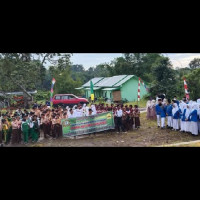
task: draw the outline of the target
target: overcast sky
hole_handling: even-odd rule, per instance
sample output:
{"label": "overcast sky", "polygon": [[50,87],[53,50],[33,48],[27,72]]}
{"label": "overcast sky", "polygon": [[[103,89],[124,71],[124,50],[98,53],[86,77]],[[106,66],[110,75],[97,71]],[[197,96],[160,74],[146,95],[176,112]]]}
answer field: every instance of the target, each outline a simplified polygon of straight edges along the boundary
{"label": "overcast sky", "polygon": [[[112,61],[113,59],[117,57],[122,56],[122,53],[74,53],[72,57],[71,58],[72,63],[75,64],[82,64],[87,70],[89,67],[93,67],[99,64]],[[167,53],[169,54],[164,54],[164,55],[169,57],[173,65],[173,67],[187,67],[190,61],[195,58],[200,58],[200,53]]]}

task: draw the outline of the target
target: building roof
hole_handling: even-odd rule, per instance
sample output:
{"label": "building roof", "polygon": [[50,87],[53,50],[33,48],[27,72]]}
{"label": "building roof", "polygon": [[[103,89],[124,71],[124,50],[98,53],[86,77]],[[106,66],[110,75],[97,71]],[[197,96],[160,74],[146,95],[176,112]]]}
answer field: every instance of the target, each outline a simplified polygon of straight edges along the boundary
{"label": "building roof", "polygon": [[[108,88],[118,87],[125,83],[126,82],[133,77],[135,76],[133,75],[120,75],[118,76],[109,77],[103,78],[101,77],[97,78],[93,78],[92,81],[95,88],[96,87],[110,87]],[[82,88],[90,87],[90,82],[91,80],[89,81],[81,87],[84,87]]]}
{"label": "building roof", "polygon": [[96,77],[98,78],[94,78],[92,79],[82,86],[83,87],[90,87],[90,81],[94,82],[93,83],[93,85],[94,85],[103,79],[105,78],[102,77]]}

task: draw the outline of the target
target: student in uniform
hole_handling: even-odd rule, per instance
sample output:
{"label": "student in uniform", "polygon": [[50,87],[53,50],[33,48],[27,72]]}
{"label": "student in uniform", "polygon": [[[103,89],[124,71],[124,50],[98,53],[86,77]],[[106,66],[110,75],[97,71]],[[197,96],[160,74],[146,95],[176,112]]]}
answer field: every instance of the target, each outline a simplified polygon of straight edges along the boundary
{"label": "student in uniform", "polygon": [[176,102],[175,104],[174,102],[172,111],[173,121],[173,129],[172,130],[178,131],[179,129],[179,111],[180,113],[179,108]]}
{"label": "student in uniform", "polygon": [[165,127],[166,111],[166,105],[164,104],[162,104],[161,109],[161,129],[164,129]]}
{"label": "student in uniform", "polygon": [[29,127],[30,129],[29,124],[26,118],[25,117],[22,121],[21,128],[23,135],[23,140],[24,144],[28,144],[29,138]]}
{"label": "student in uniform", "polygon": [[170,98],[169,100],[168,98],[166,110],[167,122],[167,128],[169,129],[173,129],[173,125],[172,112],[173,107],[172,106]]}
{"label": "student in uniform", "polygon": [[117,109],[115,113],[116,119],[116,124],[118,132],[116,133],[120,133],[120,129],[122,129],[122,133],[123,131],[125,134],[124,126],[123,128],[122,121],[122,117],[123,113],[121,108],[118,104]]}
{"label": "student in uniform", "polygon": [[198,131],[200,134],[200,103],[198,103],[198,108],[197,112],[198,116]]}
{"label": "student in uniform", "polygon": [[37,142],[38,141],[39,131],[39,126],[38,122],[37,117],[35,114],[33,117],[33,122],[32,120],[33,125],[32,130],[32,142]]}
{"label": "student in uniform", "polygon": [[88,116],[92,116],[95,115],[92,109],[90,107]]}
{"label": "student in uniform", "polygon": [[135,121],[134,125],[135,123],[135,128],[138,129],[140,128],[140,112],[137,105],[135,105],[134,108],[133,112],[134,118],[134,123]]}
{"label": "student in uniform", "polygon": [[[70,109],[70,113],[68,117],[69,118],[76,118],[76,114],[75,114],[73,109]],[[87,114],[88,114],[88,113],[87,112]]]}
{"label": "student in uniform", "polygon": [[14,144],[15,144],[19,142],[19,138],[18,129],[19,128],[17,120],[14,116],[12,119],[11,126],[12,124],[12,128],[11,143]]}
{"label": "student in uniform", "polygon": [[2,132],[5,144],[7,145],[9,143],[8,130],[8,125],[6,119],[2,119]]}
{"label": "student in uniform", "polygon": [[160,128],[161,122],[161,112],[162,112],[161,108],[162,104],[162,100],[160,97],[158,100],[158,104],[156,106],[156,110],[157,120],[157,124],[158,128]]}
{"label": "student in uniform", "polygon": [[179,131],[184,132],[186,132],[186,123],[185,118],[186,120],[186,114],[185,116],[186,112],[187,105],[185,102],[183,105],[181,119],[182,123],[181,121],[181,130]]}
{"label": "student in uniform", "polygon": [[3,141],[2,138],[3,140],[2,127],[2,119],[0,119],[0,144],[1,148],[3,145]]}
{"label": "student in uniform", "polygon": [[18,143],[20,143],[22,139],[21,134],[21,126],[22,122],[19,115],[18,117],[17,115],[16,120],[18,124]]}
{"label": "student in uniform", "polygon": [[191,128],[191,132],[193,136],[197,136],[198,134],[198,122],[197,124],[198,120],[198,115],[197,113],[198,107],[197,103],[194,103],[192,107],[192,110],[189,116],[191,122],[190,124]]}
{"label": "student in uniform", "polygon": [[185,131],[186,133],[190,133],[190,118],[189,118],[191,111],[191,104],[187,104],[185,114]]}

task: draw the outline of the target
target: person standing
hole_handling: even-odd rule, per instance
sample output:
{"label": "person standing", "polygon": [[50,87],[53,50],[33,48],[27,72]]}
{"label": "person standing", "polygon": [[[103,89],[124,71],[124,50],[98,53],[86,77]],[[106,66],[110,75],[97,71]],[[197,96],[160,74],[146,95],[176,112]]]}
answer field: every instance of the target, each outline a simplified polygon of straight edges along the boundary
{"label": "person standing", "polygon": [[17,115],[16,120],[18,124],[18,143],[20,143],[22,139],[21,134],[22,130],[21,132],[21,126],[22,122],[19,115],[18,117]]}
{"label": "person standing", "polygon": [[146,106],[147,115],[146,116],[147,119],[152,119],[150,118],[151,110],[151,102],[152,101],[148,100]]}
{"label": "person standing", "polygon": [[29,136],[29,124],[27,120],[28,119],[23,119],[22,122],[21,128],[23,135],[23,140],[24,144],[28,144]]}
{"label": "person standing", "polygon": [[32,142],[37,142],[38,141],[39,131],[39,126],[38,122],[37,117],[35,114],[33,117],[33,121],[32,124],[33,122],[32,133]]}
{"label": "person standing", "polygon": [[156,110],[157,120],[157,124],[158,128],[160,128],[161,122],[161,114],[162,110],[161,109],[162,103],[162,99],[158,99],[158,104],[156,106]]}
{"label": "person standing", "polygon": [[181,121],[181,130],[179,131],[184,132],[186,132],[186,120],[185,122],[186,116],[185,117],[187,105],[188,104],[184,103],[182,108]]}
{"label": "person standing", "polygon": [[140,112],[138,108],[138,105],[135,105],[134,108],[133,112],[134,118],[134,120],[135,128],[138,129],[140,128]]}
{"label": "person standing", "polygon": [[2,131],[2,119],[0,119],[0,146],[3,146],[3,141],[2,140],[3,136]]}
{"label": "person standing", "polygon": [[189,116],[191,122],[190,124],[191,128],[191,132],[193,136],[197,136],[198,134],[198,122],[197,124],[198,120],[198,113],[197,115],[198,106],[195,102],[192,107],[192,110]]}
{"label": "person standing", "polygon": [[179,129],[179,111],[180,113],[177,103],[175,103],[174,102],[172,111],[173,121],[173,129],[172,130],[178,131]]}
{"label": "person standing", "polygon": [[172,112],[173,107],[172,106],[170,98],[169,100],[168,98],[166,110],[167,122],[167,128],[169,129],[173,129],[173,125]]}
{"label": "person standing", "polygon": [[7,122],[5,119],[2,119],[2,132],[4,139],[5,144],[7,145],[9,142],[8,130],[9,130]]}
{"label": "person standing", "polygon": [[116,133],[120,133],[120,129],[122,129],[122,133],[123,131],[125,134],[124,128],[122,122],[122,117],[123,113],[121,108],[118,104],[117,109],[115,113],[116,117],[116,122],[117,130],[118,132]]}
{"label": "person standing", "polygon": [[200,103],[198,103],[198,108],[197,112],[198,116],[198,131],[200,134]]}
{"label": "person standing", "polygon": [[186,133],[190,133],[191,132],[190,127],[191,127],[190,124],[191,123],[190,120],[189,115],[190,117],[191,109],[191,104],[187,104],[185,114],[185,131]]}
{"label": "person standing", "polygon": [[161,129],[164,129],[165,127],[166,111],[166,105],[164,104],[162,104],[161,109]]}
{"label": "person standing", "polygon": [[18,123],[16,118],[14,116],[11,123],[12,127],[12,129],[11,142],[13,144],[15,144],[19,142],[18,126]]}

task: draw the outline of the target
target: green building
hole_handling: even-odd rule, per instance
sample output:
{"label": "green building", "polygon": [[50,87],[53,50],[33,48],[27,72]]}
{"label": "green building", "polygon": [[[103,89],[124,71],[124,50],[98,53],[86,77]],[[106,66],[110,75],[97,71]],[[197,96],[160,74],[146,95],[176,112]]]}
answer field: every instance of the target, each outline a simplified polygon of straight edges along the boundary
{"label": "green building", "polygon": [[[97,98],[101,97],[106,98],[111,101],[115,101],[128,100],[129,102],[133,101],[137,101],[138,93],[138,83],[139,79],[137,76],[131,75],[118,75],[120,76],[107,77],[103,77],[93,78],[92,80],[94,87],[94,92],[95,98]],[[82,87],[76,89],[85,91],[85,95],[88,100],[90,97],[90,81],[86,82]],[[141,98],[148,93],[143,84],[141,84],[140,89],[140,94]]]}

